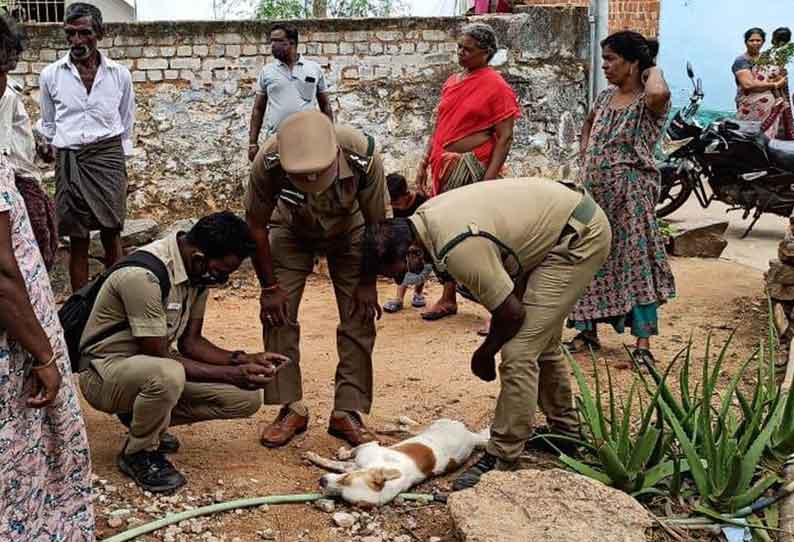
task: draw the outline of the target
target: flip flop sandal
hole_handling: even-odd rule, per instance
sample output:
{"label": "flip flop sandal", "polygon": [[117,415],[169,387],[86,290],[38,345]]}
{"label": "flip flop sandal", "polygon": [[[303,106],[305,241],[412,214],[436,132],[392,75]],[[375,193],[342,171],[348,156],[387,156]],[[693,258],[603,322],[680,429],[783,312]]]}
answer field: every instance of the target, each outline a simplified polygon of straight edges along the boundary
{"label": "flip flop sandal", "polygon": [[402,301],[396,299],[392,299],[387,301],[383,306],[383,310],[388,313],[394,313],[398,312],[403,309],[403,305]]}
{"label": "flip flop sandal", "polygon": [[599,351],[601,347],[600,343],[597,339],[593,339],[582,333],[579,333],[570,341],[564,343],[564,345],[568,350],[572,354],[592,351],[595,352]]}
{"label": "flip flop sandal", "polygon": [[412,300],[412,306],[415,308],[422,308],[426,306],[426,299],[424,295],[420,294],[414,294]]}
{"label": "flip flop sandal", "polygon": [[439,320],[443,318],[457,314],[457,309],[443,308],[432,312],[426,312],[420,315],[422,319],[428,321],[434,321]]}

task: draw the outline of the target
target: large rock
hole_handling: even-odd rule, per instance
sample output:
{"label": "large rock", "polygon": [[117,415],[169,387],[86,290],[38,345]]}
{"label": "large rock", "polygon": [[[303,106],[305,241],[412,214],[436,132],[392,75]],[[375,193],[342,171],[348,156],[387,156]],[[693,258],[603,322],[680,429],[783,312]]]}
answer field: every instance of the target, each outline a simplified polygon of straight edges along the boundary
{"label": "large rock", "polygon": [[[152,242],[157,239],[160,231],[159,225],[155,220],[149,219],[126,219],[121,236],[122,247],[126,248],[139,247]],[[100,239],[99,232],[93,232],[91,237],[90,254],[105,254]]]}
{"label": "large rock", "polygon": [[723,235],[728,226],[728,221],[706,219],[700,222],[682,227],[676,225],[677,230],[671,237],[669,244],[669,252],[676,256],[687,257],[718,258],[728,244]]}
{"label": "large rock", "polygon": [[451,494],[448,502],[453,521],[463,542],[523,542],[532,541],[555,542],[645,542],[645,530],[652,526],[652,517],[638,502],[626,494],[580,475],[557,469],[549,470],[526,470],[511,472],[492,472],[486,475],[475,488]]}

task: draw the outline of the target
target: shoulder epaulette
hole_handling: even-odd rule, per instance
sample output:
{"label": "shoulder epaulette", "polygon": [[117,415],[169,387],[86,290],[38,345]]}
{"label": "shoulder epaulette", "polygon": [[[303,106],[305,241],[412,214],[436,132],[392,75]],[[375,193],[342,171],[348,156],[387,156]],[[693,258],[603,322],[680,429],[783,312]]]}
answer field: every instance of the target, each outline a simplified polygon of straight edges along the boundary
{"label": "shoulder epaulette", "polygon": [[365,156],[349,149],[344,148],[345,154],[351,163],[364,174],[368,174],[371,168],[375,152],[375,140],[371,135],[365,134],[367,138],[368,142],[367,150]]}
{"label": "shoulder epaulette", "polygon": [[263,160],[265,169],[269,170],[281,165],[280,164],[280,154],[276,151],[268,153],[263,156]]}

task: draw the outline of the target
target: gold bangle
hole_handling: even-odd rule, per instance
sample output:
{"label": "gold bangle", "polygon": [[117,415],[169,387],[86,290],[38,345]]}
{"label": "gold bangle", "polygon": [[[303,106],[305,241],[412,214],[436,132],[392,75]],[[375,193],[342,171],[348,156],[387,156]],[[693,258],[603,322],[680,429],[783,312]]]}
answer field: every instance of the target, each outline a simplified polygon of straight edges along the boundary
{"label": "gold bangle", "polygon": [[54,364],[56,360],[57,356],[57,354],[53,353],[52,357],[45,363],[41,365],[35,365],[31,368],[34,370],[38,370],[46,368]]}

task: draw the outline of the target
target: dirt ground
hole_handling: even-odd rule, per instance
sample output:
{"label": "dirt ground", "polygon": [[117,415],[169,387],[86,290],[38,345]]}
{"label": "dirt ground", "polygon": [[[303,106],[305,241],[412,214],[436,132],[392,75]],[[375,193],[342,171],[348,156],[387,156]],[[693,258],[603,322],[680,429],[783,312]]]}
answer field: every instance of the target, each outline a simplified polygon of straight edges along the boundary
{"label": "dirt ground", "polygon": [[[308,284],[301,309],[302,342],[305,400],[311,411],[310,430],[283,449],[269,451],[258,444],[256,426],[276,415],[277,407],[264,407],[253,419],[204,423],[172,430],[182,441],[182,449],[171,459],[190,481],[182,493],[189,506],[199,506],[219,497],[225,499],[316,491],[320,470],[304,463],[300,455],[308,449],[330,458],[343,443],[325,433],[332,404],[333,379],[336,362],[335,331],[337,316],[330,283],[324,276],[313,276]],[[461,420],[474,429],[488,424],[499,386],[481,382],[469,372],[469,357],[480,341],[474,331],[482,324],[484,309],[463,300],[457,316],[430,323],[421,321],[418,310],[409,308],[395,315],[385,315],[378,323],[374,410],[366,422],[374,429],[389,433],[401,415],[425,424],[442,417]],[[672,259],[680,296],[662,310],[662,336],[653,345],[660,367],[664,367],[693,334],[699,352],[710,329],[720,345],[734,327],[738,330],[724,373],[725,381],[757,344],[765,319],[762,274],[756,270],[724,261]],[[204,533],[186,538],[190,540],[220,540],[245,542],[263,539],[260,532],[270,528],[278,541],[313,541],[358,540],[349,531],[333,528],[331,516],[309,505],[286,505],[216,516],[207,522]],[[96,504],[100,539],[124,529],[108,527],[109,513],[120,508],[132,509],[131,525],[157,518],[168,510],[152,505],[152,498],[140,492],[116,469],[115,458],[124,440],[124,430],[116,419],[84,406],[98,486],[113,485]],[[258,294],[249,275],[233,287],[217,291],[210,303],[206,321],[207,336],[229,349],[260,350],[262,345],[258,317]],[[403,535],[402,540],[429,541],[433,536],[445,542],[457,540],[443,505],[417,507],[391,506],[370,513],[378,525],[376,536],[385,541]],[[610,362],[619,389],[626,392],[633,378],[623,344],[631,338],[609,332],[601,333],[604,347],[598,356]],[[433,480],[417,489],[428,492],[449,490],[451,477]],[[380,285],[381,303],[393,294],[393,286],[383,281]],[[433,300],[441,291],[436,283],[428,286],[428,299]],[[554,465],[550,458],[537,457],[533,463],[542,467]],[[382,435],[385,442],[395,441],[395,436]],[[159,540],[162,533],[143,540]],[[592,378],[591,365],[584,370]]]}

